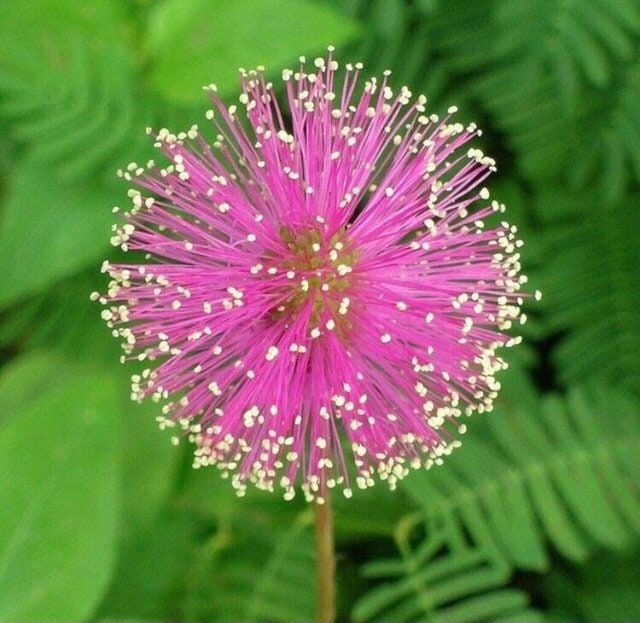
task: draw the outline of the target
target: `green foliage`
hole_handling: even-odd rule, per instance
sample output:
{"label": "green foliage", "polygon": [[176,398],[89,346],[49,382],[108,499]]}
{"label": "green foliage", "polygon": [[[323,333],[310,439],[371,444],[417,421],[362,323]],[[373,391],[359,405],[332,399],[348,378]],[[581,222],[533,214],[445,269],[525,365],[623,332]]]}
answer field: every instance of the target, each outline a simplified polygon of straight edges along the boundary
{"label": "green foliage", "polygon": [[[333,502],[334,516],[334,525],[337,541],[349,543],[362,539],[370,538],[375,535],[382,537],[391,537],[397,524],[413,507],[411,499],[400,490],[391,492],[385,487],[374,487],[362,492],[357,496],[347,499],[341,496],[336,496]],[[370,512],[375,507],[375,513]]]}
{"label": "green foliage", "polygon": [[67,186],[46,166],[30,159],[22,162],[14,170],[12,182],[3,206],[2,225],[0,232],[0,264],[3,268],[4,277],[0,285],[0,308],[32,294],[63,277],[80,269],[90,262],[95,262],[103,255],[112,217],[108,206],[116,200],[117,194],[106,192],[104,188],[88,181],[80,185]]}
{"label": "green foliage", "polygon": [[593,181],[600,194],[608,200],[619,198],[628,186],[631,168],[636,182],[640,179],[636,138],[640,132],[640,104],[636,96],[638,89],[638,35],[640,31],[640,7],[635,0],[551,2],[547,0],[505,2],[493,0],[471,7],[463,0],[453,0],[447,10],[436,14],[432,26],[437,48],[442,50],[452,71],[468,77],[469,89],[474,92],[512,147],[520,156],[518,164],[523,174],[534,183],[560,179],[578,187]]}
{"label": "green foliage", "polygon": [[558,615],[550,619],[554,621],[567,621],[567,612],[579,612],[580,620],[590,623],[614,623],[640,620],[640,593],[638,589],[640,582],[640,562],[637,551],[621,556],[599,556],[581,567],[555,570],[545,579],[545,589]]}
{"label": "green foliage", "polygon": [[293,62],[296,57],[291,51],[323,52],[328,44],[340,45],[356,34],[356,24],[341,17],[321,4],[314,4],[305,0],[237,0],[233,3],[213,3],[206,0],[194,0],[186,5],[182,0],[169,0],[152,7],[144,48],[150,64],[150,81],[153,87],[169,100],[180,102],[201,101],[201,85],[215,82],[219,90],[228,93],[236,89],[239,81],[237,67],[249,68],[262,64],[277,74],[280,67]]}
{"label": "green foliage", "polygon": [[[20,342],[25,350],[50,350],[74,358],[91,358],[95,363],[98,359],[111,369],[114,358],[118,357],[121,351],[119,346],[104,329],[104,324],[96,315],[96,304],[89,299],[90,293],[104,285],[104,276],[95,267],[91,270],[82,272],[69,277],[38,294],[10,307],[6,312],[7,322],[5,326],[5,333],[0,332],[0,343],[6,346],[11,345],[11,338]],[[79,327],[82,332],[82,340],[77,339]],[[10,326],[11,331],[6,331],[6,325]]]}
{"label": "green foliage", "polygon": [[[0,619],[7,621],[48,621],[83,620],[92,614],[105,589],[114,565],[120,502],[120,483],[117,414],[117,389],[111,381],[98,375],[77,371],[66,380],[43,390],[28,402],[12,405],[20,411],[0,427],[0,464],[2,500],[0,507]],[[41,376],[42,359],[32,358],[36,378]],[[25,366],[12,377],[24,376]]]}
{"label": "green foliage", "polygon": [[10,122],[10,133],[17,141],[30,147],[33,156],[49,167],[54,164],[64,179],[83,177],[105,167],[115,151],[131,140],[132,135],[140,132],[141,121],[136,115],[134,76],[133,35],[123,3],[112,0],[82,3],[71,0],[35,0],[31,2],[7,0],[0,7],[0,35],[3,45],[0,61],[0,115]]}
{"label": "green foliage", "polygon": [[[640,529],[640,497],[637,485],[638,467],[635,458],[640,450],[640,404],[601,386],[587,390],[571,390],[565,400],[550,395],[538,403],[534,394],[523,409],[514,399],[507,400],[500,411],[473,424],[463,448],[448,458],[446,467],[413,474],[402,485],[424,512],[397,527],[396,540],[402,559],[371,562],[363,568],[366,576],[382,582],[357,603],[354,612],[356,620],[395,621],[427,620],[454,622],[497,620],[543,620],[526,606],[527,600],[521,592],[504,588],[514,567],[543,571],[548,569],[547,541],[570,560],[581,561],[601,547],[620,550],[636,540]],[[415,546],[411,528],[423,520],[425,536]],[[522,386],[517,394],[522,399]]]}
{"label": "green foliage", "polygon": [[300,500],[286,504],[267,493],[255,490],[247,492],[240,505],[230,485],[211,470],[197,470],[189,475],[180,495],[178,506],[181,510],[210,522],[212,532],[196,554],[184,600],[182,613],[185,620],[227,621],[236,619],[249,622],[270,621],[313,621],[314,608],[314,561],[312,519],[311,510]]}
{"label": "green foliage", "polygon": [[[310,509],[290,521],[276,526],[266,512],[255,513],[250,521],[244,521],[235,526],[224,526],[204,545],[196,562],[197,574],[187,592],[184,612],[186,620],[228,621],[236,619],[249,623],[264,621],[313,621],[315,600],[312,516]],[[233,569],[229,574],[225,569]]]}
{"label": "green foliage", "polygon": [[105,594],[96,616],[96,620],[138,620],[142,621],[181,620],[181,599],[193,577],[191,572],[194,559],[198,553],[198,543],[207,537],[209,528],[201,519],[191,513],[165,509],[160,515],[139,534],[123,542],[119,555],[119,564],[114,573],[111,585]]}
{"label": "green foliage", "polygon": [[0,376],[0,424],[4,424],[30,406],[39,399],[40,395],[45,394],[55,388],[58,384],[65,382],[67,374],[63,364],[64,360],[51,353],[35,351],[15,361],[9,366],[2,369]]}
{"label": "green foliage", "polygon": [[634,540],[640,531],[640,499],[637,488],[637,469],[633,460],[640,450],[640,405],[624,396],[600,386],[587,389],[571,389],[564,400],[554,394],[537,400],[531,387],[529,400],[507,397],[496,413],[473,424],[462,449],[449,458],[447,469],[415,474],[403,484],[430,516],[450,518],[470,531],[481,529],[494,540],[496,548],[508,562],[524,569],[545,570],[549,563],[544,541],[550,541],[567,559],[583,561],[595,547],[621,548]]}
{"label": "green foliage", "polygon": [[[575,382],[585,378],[602,378],[635,391],[640,390],[640,378],[637,372],[638,353],[640,349],[640,257],[636,243],[640,234],[640,195],[630,196],[612,206],[595,205],[585,213],[584,206],[589,204],[589,197],[584,195],[572,197],[556,193],[540,193],[538,201],[540,211],[547,222],[540,235],[543,258],[532,277],[545,294],[540,306],[546,315],[545,331],[562,335],[553,355],[559,377],[563,382]],[[553,215],[559,212],[568,216],[560,219]]]}
{"label": "green foliage", "polygon": [[461,113],[465,119],[472,113],[472,104],[468,100],[465,93],[450,82],[445,66],[438,62],[434,49],[433,34],[428,26],[432,18],[432,8],[429,0],[418,2],[406,2],[402,0],[355,0],[345,1],[337,0],[335,4],[344,6],[347,11],[366,26],[366,37],[362,37],[349,48],[347,54],[351,58],[366,61],[366,72],[371,75],[379,75],[387,69],[393,70],[389,81],[397,88],[407,84],[414,93],[424,93],[432,104],[445,108],[454,103],[461,105]]}
{"label": "green foliage", "polygon": [[[149,529],[172,491],[179,460],[181,456],[178,449],[172,446],[167,435],[161,435],[158,430],[155,419],[157,411],[153,404],[140,406],[129,402],[121,407],[121,412],[124,417],[122,450],[123,454],[123,493],[125,513],[125,535],[129,534],[135,537]],[[118,385],[121,393],[126,400],[126,386],[124,382]]]}
{"label": "green foliage", "polygon": [[416,522],[410,517],[398,526],[395,539],[401,558],[382,560],[369,563],[362,569],[367,577],[384,582],[372,590],[355,605],[354,620],[361,621],[400,622],[426,619],[435,623],[464,623],[478,621],[543,621],[541,615],[528,607],[527,595],[521,591],[503,587],[510,574],[510,567],[495,550],[491,538],[482,525],[469,529],[470,541],[448,516],[434,517],[425,526],[427,537],[416,546],[411,537]]}
{"label": "green foliage", "polygon": [[256,491],[239,500],[215,470],[192,470],[187,455],[155,429],[156,404],[137,406],[128,400],[128,375],[138,370],[117,367],[120,349],[103,326],[88,293],[105,288],[99,261],[120,258],[108,245],[111,208],[126,201],[126,188],[115,179],[115,169],[154,157],[144,127],[182,129],[200,121],[207,102],[200,86],[214,81],[232,104],[240,66],[263,64],[277,78],[280,69],[335,43],[340,62],[364,61],[367,76],[392,68],[391,83],[428,96],[433,113],[458,104],[462,121],[476,121],[485,132],[478,146],[497,158],[499,171],[490,188],[526,241],[522,254],[531,289],[543,290],[542,302],[526,301],[528,347],[514,350],[496,411],[471,420],[463,445],[440,468],[411,475],[394,494],[381,487],[334,502],[339,556],[339,619],[365,621],[613,621],[637,619],[638,545],[640,531],[638,357],[640,350],[640,5],[637,0],[243,0],[222,3],[201,0],[4,0],[0,5],[0,467],[0,619],[7,620],[313,621],[313,554],[310,510],[299,499],[289,503]]}

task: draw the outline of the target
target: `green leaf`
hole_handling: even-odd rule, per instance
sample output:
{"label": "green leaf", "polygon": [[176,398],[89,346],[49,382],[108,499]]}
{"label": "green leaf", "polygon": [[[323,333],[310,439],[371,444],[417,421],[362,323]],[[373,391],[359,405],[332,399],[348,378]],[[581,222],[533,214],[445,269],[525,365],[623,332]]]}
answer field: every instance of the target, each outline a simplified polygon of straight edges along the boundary
{"label": "green leaf", "polygon": [[113,382],[98,375],[76,371],[73,377],[44,392],[0,428],[0,465],[2,500],[0,507],[0,619],[4,621],[79,621],[87,619],[95,609],[109,580],[114,567],[120,507],[118,438],[119,430]]}
{"label": "green leaf", "polygon": [[50,387],[73,374],[60,362],[75,361],[79,365],[98,367],[117,381],[119,415],[122,421],[125,534],[132,537],[145,530],[165,502],[175,479],[176,466],[182,453],[170,443],[170,436],[159,431],[156,421],[161,412],[157,403],[149,402],[140,405],[130,400],[130,376],[141,371],[139,365],[121,366],[117,363],[121,349],[100,317],[100,306],[89,300],[89,292],[106,286],[106,278],[97,270],[91,270],[66,279],[29,302],[29,306],[17,305],[8,315],[9,324],[15,327],[14,318],[30,317],[27,323],[13,337],[21,346],[48,352],[20,359],[6,370],[5,378],[0,375],[0,405],[7,405],[7,417],[15,410],[15,403],[38,395],[41,389]]}
{"label": "green leaf", "polygon": [[4,274],[0,286],[0,308],[34,293],[55,281],[93,262],[97,262],[104,255],[109,233],[109,224],[114,220],[110,209],[118,195],[98,182],[72,185],[62,183],[49,168],[34,161],[23,161],[14,171],[12,183],[1,217],[0,236],[0,265]]}
{"label": "green leaf", "polygon": [[222,92],[231,92],[238,83],[238,67],[250,68],[262,64],[270,71],[279,72],[284,64],[296,63],[300,54],[322,52],[328,44],[339,45],[354,37],[358,30],[356,24],[319,3],[302,0],[235,0],[231,2],[211,2],[207,0],[196,0],[186,3],[182,0],[165,0],[152,7],[145,44],[150,64],[150,84],[166,98],[178,102],[187,102],[201,99],[201,86],[214,82]]}

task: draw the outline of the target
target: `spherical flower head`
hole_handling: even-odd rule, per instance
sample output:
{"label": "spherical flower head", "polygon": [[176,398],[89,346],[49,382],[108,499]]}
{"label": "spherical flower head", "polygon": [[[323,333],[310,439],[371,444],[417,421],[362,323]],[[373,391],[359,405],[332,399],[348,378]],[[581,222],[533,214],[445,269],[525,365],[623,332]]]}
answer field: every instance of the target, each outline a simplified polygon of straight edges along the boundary
{"label": "spherical flower head", "polygon": [[174,429],[174,443],[185,437],[195,444],[195,467],[216,465],[242,495],[250,482],[266,490],[280,489],[290,499],[298,488],[321,504],[328,488],[340,487],[348,498],[355,487],[367,488],[379,477],[393,487],[412,468],[432,466],[459,444],[460,416],[490,410],[499,386],[493,374],[505,365],[495,351],[519,341],[504,334],[519,315],[521,283],[515,229],[504,223],[495,229],[485,228],[483,219],[505,207],[492,201],[483,183],[496,165],[478,149],[464,147],[479,131],[452,121],[453,107],[443,118],[427,113],[425,96],[414,98],[406,87],[394,94],[386,78],[360,80],[362,65],[346,65],[340,90],[336,86],[338,65],[330,51],[327,57],[282,73],[288,106],[281,108],[262,70],[242,72],[240,106],[226,107],[210,84],[213,108],[205,114],[217,134],[212,145],[203,139],[196,126],[178,136],[161,129],[155,143],[170,163],[166,166],[132,164],[120,175],[136,184],[123,225],[115,226],[112,243],[147,258],[145,263],[103,265],[112,278],[105,296],[93,295],[106,306],[102,314],[115,335],[123,338],[124,360],[131,359],[150,365],[132,377],[132,399],[163,402],[160,427]]}

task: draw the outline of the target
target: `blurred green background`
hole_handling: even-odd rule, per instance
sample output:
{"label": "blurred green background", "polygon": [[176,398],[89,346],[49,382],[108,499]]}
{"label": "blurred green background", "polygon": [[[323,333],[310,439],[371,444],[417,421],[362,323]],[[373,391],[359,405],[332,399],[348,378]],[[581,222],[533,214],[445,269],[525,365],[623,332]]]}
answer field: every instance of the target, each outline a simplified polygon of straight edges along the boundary
{"label": "blurred green background", "polygon": [[502,378],[504,392],[494,413],[473,419],[463,447],[441,468],[411,476],[392,494],[380,487],[337,503],[339,621],[478,621],[640,621],[640,376],[640,0],[171,0],[1,0],[0,19],[0,621],[311,621],[314,601],[311,515],[303,503],[254,493],[239,501],[213,471],[193,471],[187,447],[174,448],[155,425],[156,406],[129,403],[128,370],[118,365],[119,346],[104,327],[88,293],[106,286],[98,266],[114,253],[108,246],[111,207],[126,202],[126,188],[115,177],[116,167],[152,156],[144,127],[183,129],[202,121],[208,103],[200,87],[214,80],[230,99],[236,98],[236,67],[264,64],[278,76],[281,68],[335,43],[340,61],[363,61],[372,75],[392,67],[394,83],[426,94],[435,112],[457,103],[463,121],[475,120],[485,131],[479,146],[499,161],[492,188],[527,243],[522,253],[532,289],[542,289],[544,300],[528,308],[525,343]]}

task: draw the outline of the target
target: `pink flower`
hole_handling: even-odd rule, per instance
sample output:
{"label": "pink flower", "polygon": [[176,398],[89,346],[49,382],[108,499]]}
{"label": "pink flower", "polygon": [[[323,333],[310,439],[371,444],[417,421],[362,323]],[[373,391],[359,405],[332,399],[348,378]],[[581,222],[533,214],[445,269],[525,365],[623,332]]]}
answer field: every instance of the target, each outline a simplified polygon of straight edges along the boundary
{"label": "pink flower", "polygon": [[129,191],[134,207],[123,215],[127,224],[114,228],[113,245],[142,253],[148,263],[103,265],[112,280],[102,301],[106,322],[123,341],[124,357],[152,364],[132,379],[132,399],[163,401],[161,427],[174,428],[195,443],[195,466],[216,465],[242,495],[249,482],[270,491],[279,486],[290,499],[299,483],[307,498],[321,500],[327,487],[340,486],[348,497],[354,484],[365,489],[378,477],[393,487],[410,469],[437,464],[458,444],[455,434],[465,432],[459,416],[490,410],[499,386],[493,374],[504,366],[495,349],[518,342],[503,333],[519,315],[521,285],[515,228],[484,229],[483,218],[503,209],[481,185],[494,169],[494,161],[477,149],[462,149],[479,131],[452,121],[453,107],[444,118],[425,112],[426,97],[414,98],[405,86],[395,95],[384,79],[360,82],[361,65],[347,65],[342,89],[335,89],[337,62],[329,56],[314,60],[314,70],[282,71],[289,106],[282,110],[262,70],[242,72],[241,108],[246,111],[247,125],[233,106],[226,108],[209,85],[215,109],[206,113],[218,132],[214,145],[207,144],[195,126],[177,136],[161,129],[156,144],[171,162],[167,167],[130,165],[122,175],[141,189]]}

